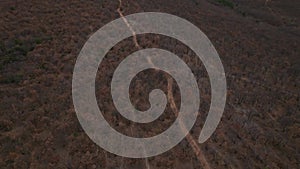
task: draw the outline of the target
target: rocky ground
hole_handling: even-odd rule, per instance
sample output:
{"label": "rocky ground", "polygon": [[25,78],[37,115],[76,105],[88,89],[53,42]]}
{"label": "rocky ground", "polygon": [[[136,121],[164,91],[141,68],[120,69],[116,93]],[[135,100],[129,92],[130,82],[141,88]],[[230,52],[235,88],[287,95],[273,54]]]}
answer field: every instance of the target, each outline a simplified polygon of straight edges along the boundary
{"label": "rocky ground", "polygon": [[[139,169],[143,168],[160,169],[173,168],[177,169],[210,168],[261,168],[265,169],[282,168],[300,168],[300,103],[299,99],[300,71],[300,36],[299,17],[300,1],[290,0],[193,0],[187,1],[177,0],[151,1],[141,0],[137,1],[123,0],[120,5],[119,0],[70,0],[66,1],[50,0],[32,0],[28,1],[17,0],[13,1],[0,1],[0,152],[0,168],[102,168],[106,169],[123,168]],[[161,155],[145,159],[132,159],[120,157],[105,151],[90,140],[79,124],[72,102],[71,87],[73,68],[77,57],[84,44],[93,33],[107,23],[120,17],[120,12],[124,15],[140,12],[165,12],[184,18],[196,25],[208,36],[220,55],[226,74],[228,90],[226,106],[222,120],[212,137],[206,143],[193,145],[191,140],[197,140],[208,111],[210,103],[210,87],[207,74],[201,62],[189,48],[177,40],[168,37],[148,34],[136,36],[141,48],[156,47],[166,49],[176,54],[186,62],[193,72],[200,87],[201,103],[198,120],[191,131],[191,137],[185,139],[171,150]],[[116,130],[132,136],[141,131],[148,136],[153,136],[165,130],[176,118],[169,103],[164,114],[157,120],[149,124],[134,124],[120,115],[114,107],[110,93],[110,83],[113,72],[120,62],[129,54],[138,50],[131,37],[117,44],[108,54],[100,65],[96,82],[96,90],[99,106],[104,112],[104,116]],[[151,90],[158,87],[167,93],[167,80],[161,71],[148,70],[137,75],[131,86],[132,101],[135,106],[143,111],[149,108],[148,95]],[[175,83],[173,86],[175,102],[179,105],[181,96]],[[145,83],[148,79],[153,79],[153,84]],[[200,153],[195,153],[197,149]]]}

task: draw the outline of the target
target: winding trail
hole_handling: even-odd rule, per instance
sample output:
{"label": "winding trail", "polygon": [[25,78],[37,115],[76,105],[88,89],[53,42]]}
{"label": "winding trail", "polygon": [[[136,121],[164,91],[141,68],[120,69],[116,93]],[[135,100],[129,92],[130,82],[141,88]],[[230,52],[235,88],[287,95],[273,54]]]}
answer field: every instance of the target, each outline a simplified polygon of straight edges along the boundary
{"label": "winding trail", "polygon": [[[188,133],[186,137],[189,143],[197,157],[197,158],[202,165],[203,168],[206,169],[211,169],[211,168],[204,155],[197,143],[190,133]],[[122,12],[122,0],[119,0],[119,6],[117,10],[120,16],[123,20],[132,33],[133,39],[133,41],[135,45],[138,49],[142,49],[137,40],[136,32],[134,31],[132,27],[124,16]],[[172,79],[166,76],[168,80],[168,98],[170,99],[170,103],[172,110],[175,114],[176,115],[178,115],[178,110],[175,103],[172,91],[172,87],[173,81]],[[180,124],[182,132],[184,132],[187,130],[186,128],[180,120]],[[147,169],[150,169],[150,166],[147,158],[145,158],[145,162]],[[152,65],[154,65],[149,57],[148,59],[147,57],[148,62]]]}

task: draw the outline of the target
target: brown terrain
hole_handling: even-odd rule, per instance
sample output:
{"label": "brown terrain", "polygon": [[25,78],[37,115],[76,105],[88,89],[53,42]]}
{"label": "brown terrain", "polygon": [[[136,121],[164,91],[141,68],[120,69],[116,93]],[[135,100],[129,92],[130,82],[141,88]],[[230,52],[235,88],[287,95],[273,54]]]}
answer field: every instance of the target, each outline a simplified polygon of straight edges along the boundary
{"label": "brown terrain", "polygon": [[[42,168],[73,169],[77,168],[126,169],[186,169],[215,168],[250,169],[254,168],[265,169],[293,169],[300,168],[300,16],[300,1],[296,0],[151,0],[121,0],[70,0],[66,1],[52,0],[0,0],[0,168]],[[219,54],[225,69],[227,81],[227,102],[222,119],[217,129],[210,139],[202,144],[196,143],[209,109],[211,93],[208,76],[203,65],[193,51],[177,40],[164,36],[152,34],[139,35],[123,40],[111,49],[99,67],[96,82],[96,92],[99,106],[110,125],[118,131],[130,136],[138,137],[153,136],[164,131],[174,122],[180,100],[179,88],[170,76],[161,71],[150,69],[137,74],[130,87],[131,100],[137,109],[145,110],[149,109],[148,96],[151,90],[159,87],[167,94],[169,102],[163,115],[150,124],[136,124],[126,119],[117,112],[113,104],[110,92],[110,82],[114,71],[122,59],[137,50],[152,47],[166,49],[178,55],[192,70],[200,87],[201,102],[198,119],[189,135],[171,150],[155,157],[136,159],[121,157],[110,153],[97,146],[85,133],[77,119],[72,100],[72,73],[77,56],[85,43],[94,32],[112,20],[138,12],[164,12],[182,17],[199,27],[209,38]]]}

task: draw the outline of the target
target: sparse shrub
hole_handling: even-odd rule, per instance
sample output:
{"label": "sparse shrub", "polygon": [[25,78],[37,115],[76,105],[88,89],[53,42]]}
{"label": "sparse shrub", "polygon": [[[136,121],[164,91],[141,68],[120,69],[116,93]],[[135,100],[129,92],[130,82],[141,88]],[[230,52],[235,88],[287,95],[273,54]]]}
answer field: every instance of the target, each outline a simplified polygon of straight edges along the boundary
{"label": "sparse shrub", "polygon": [[234,8],[234,3],[229,0],[216,0],[218,3],[231,8]]}
{"label": "sparse shrub", "polygon": [[31,39],[28,40],[14,39],[14,44],[10,47],[5,46],[4,42],[2,43],[0,43],[0,55],[1,53],[0,60],[0,69],[1,71],[4,67],[4,65],[25,59],[28,53],[28,52],[33,51],[35,47],[37,44],[41,44],[43,41],[52,40],[52,37],[46,37],[48,36],[44,37],[38,37]]}
{"label": "sparse shrub", "polygon": [[0,80],[0,83],[7,84],[15,83],[19,83],[21,80],[22,82],[23,76],[19,74],[17,75],[13,75],[9,76],[2,80]]}
{"label": "sparse shrub", "polygon": [[35,38],[34,42],[37,44],[41,44],[42,43],[42,39],[40,38]]}

